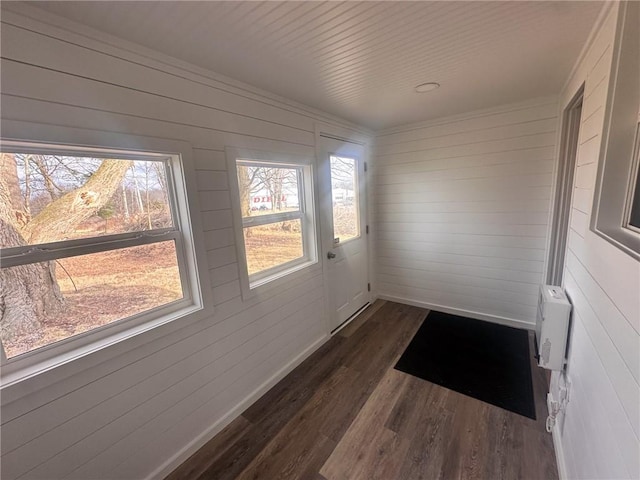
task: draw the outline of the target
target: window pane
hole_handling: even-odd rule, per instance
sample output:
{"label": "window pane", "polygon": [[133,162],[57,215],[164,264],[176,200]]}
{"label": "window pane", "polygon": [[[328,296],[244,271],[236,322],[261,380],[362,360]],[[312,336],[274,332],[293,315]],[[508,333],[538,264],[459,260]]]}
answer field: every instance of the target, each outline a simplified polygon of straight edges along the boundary
{"label": "window pane", "polygon": [[300,219],[253,227],[244,227],[244,232],[248,271],[250,275],[275,267],[304,256],[301,225]]}
{"label": "window pane", "polygon": [[3,247],[40,244],[65,240],[101,236],[128,232],[149,230],[173,226],[165,166],[165,162],[97,158],[4,152],[0,154],[0,175],[4,181],[0,186],[0,191],[8,192],[10,221],[14,229],[12,235],[1,235]]}
{"label": "window pane", "polygon": [[631,212],[630,219],[629,223],[636,228],[640,228],[640,168],[638,171],[638,177],[636,178],[635,187],[633,198],[631,206]]}
{"label": "window pane", "polygon": [[299,169],[292,167],[273,167],[238,164],[238,181],[240,193],[240,201],[243,218],[267,214],[300,211],[300,204],[298,181]]}
{"label": "window pane", "polygon": [[640,123],[638,123],[636,130],[636,141],[634,154],[633,165],[637,172],[635,180],[635,184],[632,184],[632,199],[631,204],[629,224],[637,228],[640,228]]}
{"label": "window pane", "polygon": [[[0,333],[7,357],[11,357],[178,300],[184,296],[177,264],[175,243],[171,241],[157,243],[67,258],[51,262],[6,268],[0,270],[6,308],[0,319]],[[50,270],[56,281],[50,281]]]}
{"label": "window pane", "polygon": [[356,160],[351,158],[332,156],[330,157],[333,212],[333,223],[334,239],[338,239],[342,243],[350,239],[360,236],[359,217],[359,207],[357,187],[357,168]]}

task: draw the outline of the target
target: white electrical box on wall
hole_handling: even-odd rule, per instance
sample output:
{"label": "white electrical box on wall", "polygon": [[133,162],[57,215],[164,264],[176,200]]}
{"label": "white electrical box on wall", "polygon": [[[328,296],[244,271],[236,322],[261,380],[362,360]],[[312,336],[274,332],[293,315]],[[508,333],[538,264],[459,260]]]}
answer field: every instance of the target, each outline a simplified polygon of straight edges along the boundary
{"label": "white electrical box on wall", "polygon": [[547,369],[561,371],[564,366],[571,309],[571,305],[565,293],[561,287],[548,285],[541,285],[540,291],[536,325],[536,337],[538,360],[539,366]]}

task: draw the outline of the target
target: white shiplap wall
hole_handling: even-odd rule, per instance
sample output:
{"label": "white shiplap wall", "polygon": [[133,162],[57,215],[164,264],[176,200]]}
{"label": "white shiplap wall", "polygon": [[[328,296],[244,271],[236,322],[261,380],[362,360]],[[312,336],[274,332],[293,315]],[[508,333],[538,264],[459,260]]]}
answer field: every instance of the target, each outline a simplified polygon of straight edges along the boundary
{"label": "white shiplap wall", "polygon": [[374,162],[374,199],[376,214],[377,290],[382,297],[449,311],[461,312],[476,317],[529,328],[535,321],[537,289],[543,278],[557,123],[557,104],[555,99],[546,98],[533,101],[383,132],[377,135]]}
{"label": "white shiplap wall", "polygon": [[[573,328],[570,344],[567,374],[570,381],[570,401],[565,412],[563,428],[555,432],[556,448],[559,454],[559,463],[567,478],[640,479],[640,263],[592,232],[589,227],[604,121],[604,113],[609,97],[609,80],[618,7],[613,4],[594,32],[590,43],[561,96],[560,109],[567,104],[583,83],[585,87],[565,273],[565,287],[574,305]],[[558,376],[553,375],[551,392],[557,391]],[[638,4],[629,3],[637,10]]]}
{"label": "white shiplap wall", "polygon": [[246,301],[241,300],[224,154],[225,145],[314,155],[314,129],[317,122],[350,129],[346,122],[260,92],[59,19],[45,17],[48,25],[22,14],[39,16],[36,11],[21,9],[22,13],[2,12],[2,117],[15,133],[20,126],[50,138],[58,126],[184,140],[193,145],[201,212],[215,311],[204,320],[179,328],[178,321],[2,390],[2,476],[3,480],[37,478],[143,478],[167,473],[212,434],[219,430],[262,392],[327,338],[321,266],[313,266],[287,285]]}

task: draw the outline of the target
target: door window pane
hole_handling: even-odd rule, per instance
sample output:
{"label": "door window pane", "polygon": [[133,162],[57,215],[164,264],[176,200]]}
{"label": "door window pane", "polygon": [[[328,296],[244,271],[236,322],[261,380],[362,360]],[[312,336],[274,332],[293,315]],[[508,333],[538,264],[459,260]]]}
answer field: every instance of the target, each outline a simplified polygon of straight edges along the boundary
{"label": "door window pane", "polygon": [[334,243],[343,243],[348,240],[360,236],[359,208],[357,183],[357,164],[355,159],[346,157],[340,157],[332,155],[330,157],[333,215],[333,221]]}

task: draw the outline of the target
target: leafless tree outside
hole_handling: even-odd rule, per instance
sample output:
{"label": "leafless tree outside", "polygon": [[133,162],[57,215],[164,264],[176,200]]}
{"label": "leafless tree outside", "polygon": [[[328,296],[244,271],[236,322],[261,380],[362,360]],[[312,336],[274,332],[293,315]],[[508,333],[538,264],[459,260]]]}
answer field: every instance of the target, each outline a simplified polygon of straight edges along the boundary
{"label": "leafless tree outside", "polygon": [[[163,164],[116,159],[105,159],[28,154],[1,153],[0,158],[0,248],[42,244],[67,239],[111,233],[107,227],[112,223],[116,233],[138,229],[148,229],[172,224]],[[56,262],[44,262],[0,269],[0,332],[4,341],[17,336],[33,336],[44,323],[63,308],[65,300],[56,281]],[[135,198],[138,211],[134,219],[127,196]]]}

